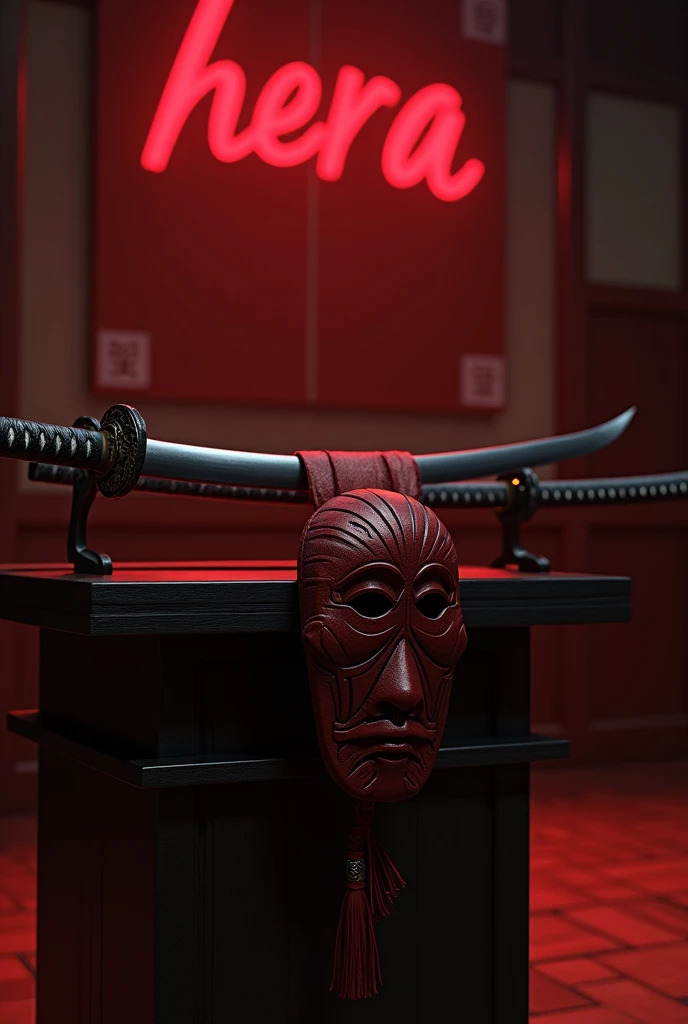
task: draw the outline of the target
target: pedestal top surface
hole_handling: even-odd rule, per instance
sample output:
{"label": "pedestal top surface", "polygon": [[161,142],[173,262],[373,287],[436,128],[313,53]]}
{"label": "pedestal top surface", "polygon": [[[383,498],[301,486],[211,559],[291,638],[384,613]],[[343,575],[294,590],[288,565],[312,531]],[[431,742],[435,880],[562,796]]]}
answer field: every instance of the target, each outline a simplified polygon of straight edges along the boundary
{"label": "pedestal top surface", "polygon": [[[25,564],[0,566],[0,618],[82,634],[102,635],[290,631],[298,629],[298,604],[295,561],[236,561],[224,562],[119,563],[111,576],[76,575],[68,564]],[[630,619],[630,580],[626,577],[581,575],[557,573],[528,574],[468,565],[460,568],[461,600],[468,627],[518,627],[535,625],[626,621]]]}

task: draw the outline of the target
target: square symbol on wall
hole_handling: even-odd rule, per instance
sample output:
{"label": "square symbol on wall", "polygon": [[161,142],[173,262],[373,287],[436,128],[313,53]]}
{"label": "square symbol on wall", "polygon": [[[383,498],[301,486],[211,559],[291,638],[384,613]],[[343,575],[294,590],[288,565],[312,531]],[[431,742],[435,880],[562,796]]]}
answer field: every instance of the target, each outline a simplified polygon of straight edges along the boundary
{"label": "square symbol on wall", "polygon": [[508,34],[508,16],[506,0],[463,0],[462,7],[462,30],[464,38],[495,45],[506,45]]}
{"label": "square symbol on wall", "polygon": [[98,331],[97,346],[96,386],[102,388],[112,388],[119,387],[142,390],[149,389],[151,380],[151,353],[150,336],[149,332],[102,329]]}
{"label": "square symbol on wall", "polygon": [[504,357],[496,355],[463,355],[460,361],[460,394],[462,406],[467,409],[489,409],[500,410],[504,408],[506,397],[506,373]]}

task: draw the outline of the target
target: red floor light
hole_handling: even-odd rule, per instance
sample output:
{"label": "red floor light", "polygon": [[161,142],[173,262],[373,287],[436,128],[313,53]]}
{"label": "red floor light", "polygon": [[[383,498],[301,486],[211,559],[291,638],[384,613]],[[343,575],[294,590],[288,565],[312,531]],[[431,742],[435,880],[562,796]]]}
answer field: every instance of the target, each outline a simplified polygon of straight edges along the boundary
{"label": "red floor light", "polygon": [[[535,772],[533,782],[531,877],[531,966],[530,995],[532,1024],[677,1024],[688,1019],[688,827],[685,810],[688,787],[688,762],[662,765],[633,765],[581,771]],[[5,1024],[33,1024],[33,1003],[35,875],[34,821],[27,819],[0,819],[0,1020]]]}

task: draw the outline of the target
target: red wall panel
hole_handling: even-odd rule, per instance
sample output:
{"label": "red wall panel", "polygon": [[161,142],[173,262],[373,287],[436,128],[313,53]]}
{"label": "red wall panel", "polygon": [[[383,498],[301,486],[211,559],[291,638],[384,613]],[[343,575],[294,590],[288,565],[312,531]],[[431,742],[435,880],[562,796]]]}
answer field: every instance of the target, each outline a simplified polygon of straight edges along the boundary
{"label": "red wall panel", "polygon": [[[278,68],[291,61],[307,62],[322,76],[323,94],[316,121],[327,117],[340,68],[351,65],[362,70],[366,80],[383,74],[399,86],[402,97],[394,109],[378,109],[353,140],[341,180],[320,181],[313,159],[294,167],[273,167],[254,154],[232,163],[221,162],[209,151],[208,130],[221,114],[222,92],[208,93],[188,115],[166,168],[159,173],[142,168],[140,158],[168,76],[192,18],[221,9],[224,0],[101,0],[98,9],[94,294],[94,345],[100,330],[144,332],[150,339],[150,378],[138,386],[145,394],[175,399],[451,410],[461,410],[460,356],[504,354],[505,54],[504,46],[467,39],[462,34],[460,8],[453,0],[370,0],[344,4],[329,0],[235,0],[208,61],[199,59],[198,68],[236,60],[246,74],[246,95],[237,130],[247,129],[259,91]],[[438,82],[459,90],[466,121],[450,168],[455,174],[473,158],[485,164],[484,177],[466,197],[451,202],[438,199],[424,180],[409,188],[395,188],[384,178],[381,165],[384,142],[401,108],[417,91]],[[418,155],[447,121],[438,114],[414,150]],[[122,392],[99,379],[96,351],[94,381],[98,390]],[[282,142],[300,138],[301,131],[283,137]]]}

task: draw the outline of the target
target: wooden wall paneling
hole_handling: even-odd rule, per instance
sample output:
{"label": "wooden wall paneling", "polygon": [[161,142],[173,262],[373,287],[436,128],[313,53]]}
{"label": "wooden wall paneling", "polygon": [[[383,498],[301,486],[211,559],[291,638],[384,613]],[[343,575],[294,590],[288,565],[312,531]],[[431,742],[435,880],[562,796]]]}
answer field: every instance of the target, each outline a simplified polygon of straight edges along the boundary
{"label": "wooden wall paneling", "polygon": [[587,345],[587,415],[592,421],[604,419],[631,405],[639,405],[636,418],[623,436],[615,444],[588,457],[587,472],[591,475],[613,475],[670,471],[688,467],[688,408],[685,397],[688,368],[684,319],[677,317],[636,312],[626,313],[595,309],[590,311]]}
{"label": "wooden wall paneling", "polygon": [[[583,427],[585,379],[581,354],[581,343],[585,336],[585,221],[584,198],[585,166],[585,9],[579,0],[563,0],[563,76],[560,97],[558,147],[558,251],[557,380],[558,429],[562,432]],[[581,467],[580,459],[567,463],[566,474],[576,475]]]}
{"label": "wooden wall paneling", "polygon": [[630,314],[645,314],[675,316],[685,316],[688,312],[685,290],[679,291],[669,291],[641,288],[631,288],[605,284],[589,284],[587,291],[587,303],[590,312],[612,312]]}
{"label": "wooden wall paneling", "polygon": [[[609,462],[567,463],[558,468],[561,476],[608,470],[658,468],[654,438],[668,433],[667,468],[675,469],[679,449],[686,454],[676,399],[661,402],[661,370],[654,344],[678,357],[688,304],[685,291],[675,294],[588,286],[585,279],[585,84],[606,82],[610,91],[685,102],[673,37],[668,64],[653,55],[664,10],[681,8],[681,0],[642,9],[650,25],[649,53],[636,62],[628,60],[638,35],[624,3],[621,29],[610,13],[620,4],[570,0],[511,0],[511,74],[559,84],[558,193],[557,430],[573,430],[619,410],[642,383],[641,432],[608,450]],[[550,556],[555,569],[631,572],[635,577],[639,603],[633,627],[544,627],[533,632],[533,699],[535,720],[571,737],[574,759],[659,752],[682,733],[678,719],[658,728],[658,715],[680,716],[677,667],[685,669],[685,641],[652,618],[663,608],[660,602],[645,616],[652,582],[647,567],[657,536],[667,564],[685,564],[686,505],[649,508],[573,510],[541,515],[523,533],[528,545]],[[181,550],[186,558],[292,557],[308,510],[136,496],[124,502],[97,502],[90,539],[118,560],[177,557]],[[67,496],[33,490],[15,495],[16,469],[0,465],[0,557],[63,560],[69,504]],[[649,672],[653,640],[638,631],[639,614],[662,636],[662,666],[674,674],[659,691],[656,705],[643,705],[641,683],[615,690],[609,706],[601,705],[604,669],[617,654],[628,673],[634,666],[625,637],[632,635],[640,646],[638,658]],[[463,563],[489,563],[499,549],[499,535],[493,517],[481,512],[445,514]],[[11,411],[15,404],[16,309],[3,301],[0,311],[3,374],[0,378],[1,412]],[[33,630],[18,627],[15,693],[31,694],[37,667]],[[594,62],[610,25],[622,33],[620,54],[603,68]],[[7,28],[21,8],[20,0],[5,0],[0,6],[1,46],[7,46]],[[602,729],[598,723],[613,721],[612,712],[621,720],[654,717],[655,728]],[[7,202],[6,172],[17,173],[6,147],[0,147],[0,204]],[[12,792],[17,807],[29,805],[31,792],[13,775],[11,786],[0,784],[0,793]],[[6,139],[8,61],[2,57],[1,139]],[[6,217],[0,218],[0,267],[16,274],[16,264],[8,263]],[[665,593],[685,609],[685,595],[677,597],[665,567],[659,573]],[[624,338],[645,355],[647,369],[624,353]],[[15,302],[17,285],[3,272],[0,285]],[[668,372],[665,393],[675,393],[681,382],[677,373]],[[0,657],[6,667],[9,645],[0,633]],[[652,419],[651,435],[644,435],[645,418]],[[608,376],[616,359],[622,371]],[[636,551],[639,566],[628,562]]]}
{"label": "wooden wall paneling", "polygon": [[[89,524],[89,544],[110,554],[115,563],[140,559],[208,559],[212,560],[258,558],[296,559],[300,534],[311,510],[305,506],[282,506],[133,495],[121,501],[97,499]],[[39,561],[64,562],[70,500],[43,494],[35,497],[22,493],[19,501],[21,525],[16,560],[22,562]],[[487,510],[467,511],[447,510],[440,514],[454,537],[461,563],[474,565],[487,564],[500,552],[500,533],[496,516]],[[553,553],[556,549],[556,539],[544,522],[534,543]]]}
{"label": "wooden wall paneling", "polygon": [[[585,364],[580,355],[585,334],[585,128],[586,9],[580,0],[562,0],[563,70],[559,101],[559,122],[557,159],[558,179],[557,270],[558,274],[557,335],[557,428],[561,433],[585,426]],[[580,680],[587,668],[585,627],[567,626],[560,630],[558,655],[561,672],[559,683],[564,731],[571,743],[571,751],[573,759],[585,757],[586,709],[580,693]],[[562,537],[562,568],[584,570],[587,565],[587,534],[579,518],[566,523]],[[577,459],[558,467],[560,476],[574,477],[582,475],[585,460]]]}
{"label": "wooden wall paneling", "polygon": [[[6,0],[0,7],[0,386],[0,405],[5,415],[16,414],[19,323],[18,278],[20,235],[21,184],[24,116],[23,67],[23,25],[21,0]],[[0,462],[0,560],[13,557],[14,538],[16,468],[8,462]]]}
{"label": "wooden wall paneling", "polygon": [[[688,236],[688,211],[685,200],[688,172],[686,122],[688,103],[685,75],[686,6],[678,0],[664,0],[651,8],[608,0],[587,0],[587,87],[606,92],[679,105],[683,113],[682,288],[675,292],[601,285],[587,286],[587,330],[578,351],[584,374],[587,415],[594,417],[637,403],[640,409],[636,422],[616,445],[585,460],[586,474],[595,475],[678,470],[688,466],[688,415],[685,410],[687,289],[685,253]],[[688,596],[686,585],[688,507],[682,502],[667,505],[585,510],[587,569],[592,572],[624,572],[633,576],[633,623],[587,630],[584,650],[578,651],[581,691],[575,717],[583,729],[582,744],[573,743],[573,753],[595,761],[684,755],[688,736],[685,626]]]}
{"label": "wooden wall paneling", "polygon": [[[19,281],[25,117],[24,0],[4,0],[0,5],[0,414],[11,415],[17,413],[17,378],[19,347]],[[33,746],[6,732],[4,723],[5,711],[16,705],[18,694],[30,692],[22,689],[19,672],[22,643],[21,630],[7,623],[0,623],[0,814],[25,808],[35,801],[35,775],[31,771],[36,755]],[[0,459],[0,562],[11,561],[16,557],[17,535],[16,465]]]}
{"label": "wooden wall paneling", "polygon": [[685,104],[688,93],[688,83],[683,79],[671,75],[653,76],[649,78],[639,78],[636,74],[610,69],[604,66],[596,66],[589,69],[586,76],[587,86],[593,91],[642,100],[672,104],[676,103]]}
{"label": "wooden wall paneling", "polygon": [[681,164],[682,115],[680,105],[590,90],[587,97],[586,178],[587,240],[586,265],[588,280],[595,284],[616,285],[624,288],[676,292],[681,288],[681,211],[682,201]]}
{"label": "wooden wall paneling", "polygon": [[546,57],[559,60],[562,53],[562,5],[560,0],[509,0],[509,38],[510,54],[519,58]]}
{"label": "wooden wall paneling", "polygon": [[461,520],[458,515],[453,521],[447,516],[442,513],[441,517],[451,531],[458,555],[460,564],[469,565],[488,565],[498,554],[501,548],[499,528],[496,518],[489,513],[483,515],[480,521]]}
{"label": "wooden wall paneling", "polygon": [[[18,264],[20,237],[21,181],[23,154],[23,132],[25,116],[24,99],[23,36],[22,0],[5,0],[0,7],[0,342],[2,358],[0,377],[0,397],[6,410],[15,409],[17,384],[18,290]],[[0,553],[7,540],[0,531]],[[5,483],[6,467],[0,469]]]}
{"label": "wooden wall paneling", "polygon": [[589,712],[589,753],[596,759],[614,760],[623,757],[663,757],[685,754],[688,737],[688,638],[685,627],[688,616],[688,535],[685,528],[658,525],[651,527],[593,527],[590,531],[590,564],[597,572],[630,572],[633,580],[633,621],[629,624],[601,626],[590,630],[588,638],[587,700]]}
{"label": "wooden wall paneling", "polygon": [[686,7],[684,0],[653,0],[651,5],[625,0],[585,0],[588,9],[587,26],[587,44],[590,64],[625,73],[639,79],[670,75],[680,78],[685,75],[686,67],[685,41]]}

